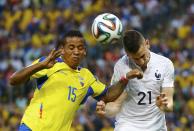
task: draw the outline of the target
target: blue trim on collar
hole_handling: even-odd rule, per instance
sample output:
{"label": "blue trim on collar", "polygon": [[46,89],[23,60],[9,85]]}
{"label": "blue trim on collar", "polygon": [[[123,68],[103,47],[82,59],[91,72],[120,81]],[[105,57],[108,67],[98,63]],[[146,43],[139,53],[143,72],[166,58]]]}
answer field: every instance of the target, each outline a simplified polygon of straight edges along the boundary
{"label": "blue trim on collar", "polygon": [[77,70],[78,69],[79,72],[82,68],[81,66],[78,66]]}
{"label": "blue trim on collar", "polygon": [[44,56],[40,58],[39,61],[40,62],[44,61],[46,58],[46,56]]}
{"label": "blue trim on collar", "polygon": [[[58,57],[57,59],[56,57],[56,61],[60,63],[63,62],[62,58]],[[44,56],[40,58],[39,61],[40,62],[44,61],[46,58],[46,56]]]}
{"label": "blue trim on collar", "polygon": [[57,59],[56,57],[57,62],[61,63],[62,62],[63,62],[62,58],[58,57]]}

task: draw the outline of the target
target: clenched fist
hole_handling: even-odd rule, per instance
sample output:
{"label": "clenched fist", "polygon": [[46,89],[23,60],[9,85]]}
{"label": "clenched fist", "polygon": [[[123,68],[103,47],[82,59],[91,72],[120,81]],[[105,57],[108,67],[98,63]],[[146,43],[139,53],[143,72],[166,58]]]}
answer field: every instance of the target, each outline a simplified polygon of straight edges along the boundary
{"label": "clenched fist", "polygon": [[100,117],[101,115],[101,117],[105,115],[105,102],[101,100],[102,101],[97,102],[96,108],[96,112]]}
{"label": "clenched fist", "polygon": [[143,78],[143,72],[138,69],[134,69],[132,70],[126,74],[126,78],[129,79],[138,78],[139,79]]}

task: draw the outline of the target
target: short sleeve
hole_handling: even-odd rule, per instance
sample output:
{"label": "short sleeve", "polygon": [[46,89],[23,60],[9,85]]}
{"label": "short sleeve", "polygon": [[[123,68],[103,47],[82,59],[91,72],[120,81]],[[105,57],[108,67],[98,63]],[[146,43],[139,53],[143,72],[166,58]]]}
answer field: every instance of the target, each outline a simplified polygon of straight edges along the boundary
{"label": "short sleeve", "polygon": [[166,70],[165,74],[164,75],[164,79],[162,85],[163,88],[168,87],[174,87],[174,68],[173,64],[169,59],[169,62],[167,62],[165,70]]}
{"label": "short sleeve", "polygon": [[130,70],[129,66],[123,63],[124,62],[119,62],[117,63],[116,63],[114,68],[114,72],[111,79],[111,85],[115,84],[117,82],[122,78],[120,77],[126,76],[127,72],[131,71]]}
{"label": "short sleeve", "polygon": [[[39,78],[47,75],[48,69],[44,69],[42,70],[41,70],[32,75],[30,79]],[[37,64],[38,63],[46,59],[46,57],[41,57],[41,58],[34,61],[31,65]]]}
{"label": "short sleeve", "polygon": [[105,94],[106,94],[107,89],[106,85],[99,81],[90,71],[85,69],[85,72],[87,75],[86,74],[87,78],[86,76],[88,87],[89,87],[88,91],[89,89],[89,94],[96,99],[99,100],[101,97],[102,96]]}
{"label": "short sleeve", "polygon": [[102,83],[98,80],[96,79],[90,86],[90,87],[93,91],[93,93],[92,97],[93,97],[97,100],[98,100],[102,97],[100,96],[104,96],[106,93],[107,89],[106,85]]}
{"label": "short sleeve", "polygon": [[114,70],[114,72],[111,79],[111,85],[112,85],[119,81],[121,77],[121,74],[116,67],[115,65]]}

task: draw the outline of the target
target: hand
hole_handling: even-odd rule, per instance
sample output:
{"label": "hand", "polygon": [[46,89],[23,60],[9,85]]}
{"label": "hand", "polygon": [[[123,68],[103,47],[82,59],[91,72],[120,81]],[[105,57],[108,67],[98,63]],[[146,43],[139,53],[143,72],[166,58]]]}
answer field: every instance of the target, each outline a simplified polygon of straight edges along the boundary
{"label": "hand", "polygon": [[102,101],[97,102],[96,111],[97,114],[101,117],[103,117],[105,114],[105,102],[101,100]]}
{"label": "hand", "polygon": [[129,79],[138,78],[139,79],[143,78],[143,72],[138,69],[134,69],[132,70],[126,74],[126,78]]}
{"label": "hand", "polygon": [[160,109],[160,110],[164,111],[168,108],[167,107],[168,104],[166,95],[167,94],[161,93],[159,97],[158,95],[156,99],[156,104]]}
{"label": "hand", "polygon": [[53,67],[56,62],[56,58],[58,58],[61,54],[62,50],[58,50],[52,49],[52,51],[51,51],[46,59],[46,61],[45,59],[42,63],[44,67],[48,69],[49,68]]}

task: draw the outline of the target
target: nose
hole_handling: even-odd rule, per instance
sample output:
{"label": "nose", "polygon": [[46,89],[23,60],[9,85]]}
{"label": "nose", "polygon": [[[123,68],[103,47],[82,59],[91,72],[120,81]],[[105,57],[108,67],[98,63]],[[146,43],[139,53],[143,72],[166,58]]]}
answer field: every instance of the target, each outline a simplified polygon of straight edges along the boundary
{"label": "nose", "polygon": [[145,61],[144,59],[139,59],[137,63],[140,67],[141,66],[144,65]]}
{"label": "nose", "polygon": [[80,49],[76,48],[73,50],[73,54],[78,55],[79,55],[79,50]]}

